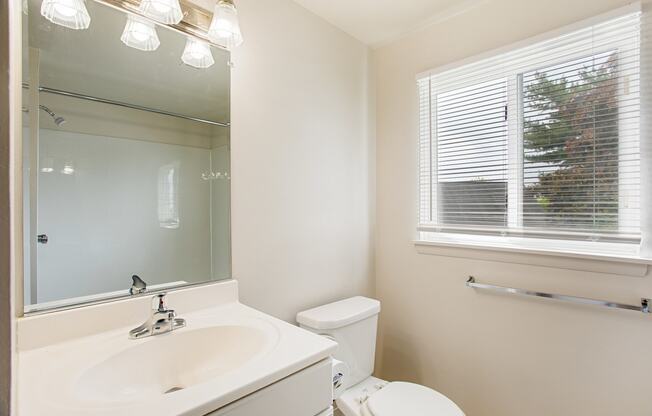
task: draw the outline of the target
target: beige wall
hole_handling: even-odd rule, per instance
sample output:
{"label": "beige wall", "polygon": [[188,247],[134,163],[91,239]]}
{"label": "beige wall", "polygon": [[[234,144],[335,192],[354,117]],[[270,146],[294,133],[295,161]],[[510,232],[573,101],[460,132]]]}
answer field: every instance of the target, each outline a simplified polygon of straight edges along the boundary
{"label": "beige wall", "polygon": [[238,7],[246,43],[234,52],[235,69],[232,74],[232,205],[233,265],[234,277],[239,281],[242,302],[292,322],[296,313],[302,309],[356,294],[370,292],[372,283],[372,253],[371,232],[373,196],[370,185],[373,156],[367,122],[367,48],[360,43],[289,0],[238,0]]}
{"label": "beige wall", "polygon": [[636,277],[479,260],[473,251],[454,250],[455,257],[418,254],[412,241],[415,237],[417,189],[416,185],[417,107],[414,77],[417,73],[521,40],[626,4],[623,0],[546,1],[490,0],[464,13],[423,31],[392,43],[374,52],[375,68],[377,72],[377,231],[376,276],[377,294],[382,302],[381,333],[377,371],[380,376],[393,380],[402,379],[423,383],[445,393],[458,403],[469,416],[649,416],[652,412],[648,377],[652,372],[652,333],[649,318],[633,313],[576,306],[477,292],[463,285],[469,273],[493,283],[637,303],[639,297],[652,295],[652,276]]}

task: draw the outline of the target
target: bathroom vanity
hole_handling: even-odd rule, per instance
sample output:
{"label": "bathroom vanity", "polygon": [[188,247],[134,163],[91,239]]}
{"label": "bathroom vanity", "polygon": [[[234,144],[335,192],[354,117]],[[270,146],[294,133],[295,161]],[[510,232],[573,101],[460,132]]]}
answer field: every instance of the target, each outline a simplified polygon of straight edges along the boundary
{"label": "bathroom vanity", "polygon": [[185,327],[165,334],[139,339],[129,339],[129,330],[141,323],[149,313],[151,295],[131,299],[23,318],[18,321],[18,412],[19,416],[64,415],[68,416],[95,415],[209,415],[250,416],[255,415],[316,416],[328,410],[332,403],[331,356],[338,344],[238,303],[237,281],[227,281],[216,284],[185,289],[169,293],[168,304],[187,322]]}

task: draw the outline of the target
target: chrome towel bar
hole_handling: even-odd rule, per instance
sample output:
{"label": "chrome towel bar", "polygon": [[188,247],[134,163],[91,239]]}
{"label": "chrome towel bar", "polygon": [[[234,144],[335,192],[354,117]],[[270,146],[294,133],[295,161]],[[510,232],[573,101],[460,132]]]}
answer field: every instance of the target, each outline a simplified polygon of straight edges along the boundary
{"label": "chrome towel bar", "polygon": [[640,305],[632,305],[595,299],[564,295],[533,291],[528,290],[478,283],[473,276],[470,276],[466,283],[467,287],[489,290],[499,292],[559,300],[567,302],[601,306],[612,308],[637,311],[646,314],[652,313],[651,307],[652,300],[642,297]]}

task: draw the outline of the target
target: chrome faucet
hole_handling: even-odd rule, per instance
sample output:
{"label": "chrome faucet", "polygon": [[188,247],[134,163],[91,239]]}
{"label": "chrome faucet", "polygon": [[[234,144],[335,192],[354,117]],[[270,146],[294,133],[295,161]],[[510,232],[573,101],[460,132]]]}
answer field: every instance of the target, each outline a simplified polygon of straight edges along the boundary
{"label": "chrome faucet", "polygon": [[186,323],[185,319],[177,318],[175,310],[168,309],[165,303],[165,298],[166,294],[158,294],[152,298],[152,307],[151,314],[147,321],[138,327],[131,330],[129,333],[129,339],[138,339],[170,332],[185,327]]}

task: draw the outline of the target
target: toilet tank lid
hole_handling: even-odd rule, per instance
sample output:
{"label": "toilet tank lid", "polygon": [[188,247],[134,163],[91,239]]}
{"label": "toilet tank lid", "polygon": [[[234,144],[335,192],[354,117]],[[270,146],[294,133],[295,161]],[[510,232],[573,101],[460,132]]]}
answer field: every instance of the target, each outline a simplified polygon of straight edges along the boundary
{"label": "toilet tank lid", "polygon": [[297,322],[303,326],[318,330],[335,329],[343,327],[354,323],[377,314],[380,312],[380,302],[377,300],[358,296],[325,305],[301,312],[297,313]]}

